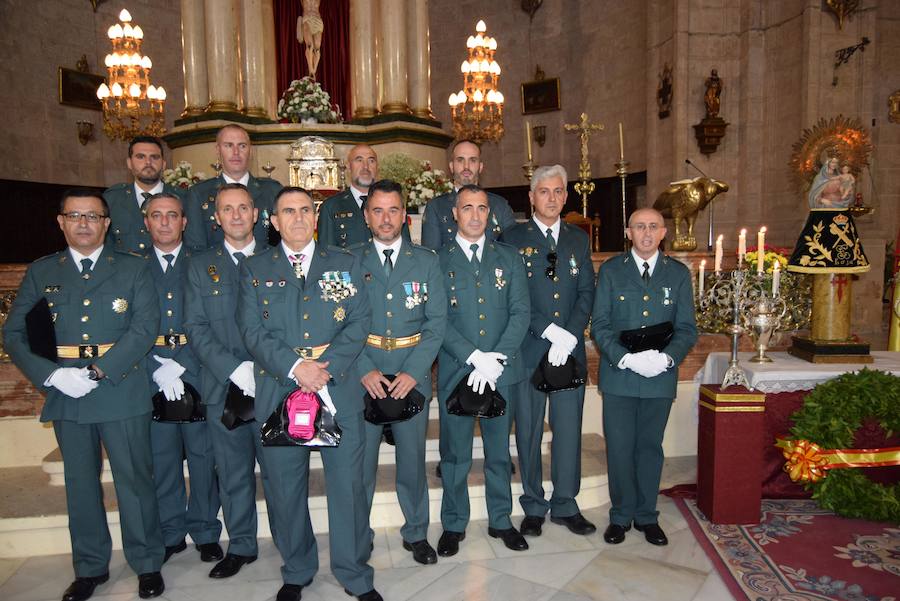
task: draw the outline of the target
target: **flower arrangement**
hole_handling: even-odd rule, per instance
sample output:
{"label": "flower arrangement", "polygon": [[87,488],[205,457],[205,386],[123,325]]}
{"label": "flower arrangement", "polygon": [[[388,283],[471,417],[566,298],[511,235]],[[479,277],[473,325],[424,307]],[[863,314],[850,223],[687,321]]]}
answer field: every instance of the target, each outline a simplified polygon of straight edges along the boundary
{"label": "flower arrangement", "polygon": [[406,186],[406,181],[413,179],[418,175],[421,170],[420,161],[405,153],[396,152],[388,154],[379,160],[379,178],[389,179],[397,182],[404,186],[404,196],[408,193]]}
{"label": "flower arrangement", "polygon": [[163,182],[175,187],[186,189],[199,182],[208,178],[203,172],[192,173],[192,163],[185,161],[179,161],[174,169],[167,169],[163,171],[162,176]]}
{"label": "flower arrangement", "polygon": [[430,199],[453,190],[451,181],[442,170],[434,169],[429,161],[421,161],[421,172],[416,177],[406,180],[405,185],[407,192],[407,206],[412,207],[424,206]]}
{"label": "flower arrangement", "polygon": [[[792,249],[765,245],[764,248],[764,272],[770,274],[773,272],[775,262],[780,263],[780,268],[783,274],[788,263],[788,257],[792,254]],[[756,272],[758,260],[758,247],[748,247],[745,259],[748,269],[752,272]]]}
{"label": "flower arrangement", "polygon": [[306,76],[298,80],[293,80],[280,99],[277,108],[277,115],[281,119],[296,123],[305,120],[314,120],[321,123],[337,123],[341,121],[340,109],[331,102],[330,95],[322,88],[320,84],[310,77]]}

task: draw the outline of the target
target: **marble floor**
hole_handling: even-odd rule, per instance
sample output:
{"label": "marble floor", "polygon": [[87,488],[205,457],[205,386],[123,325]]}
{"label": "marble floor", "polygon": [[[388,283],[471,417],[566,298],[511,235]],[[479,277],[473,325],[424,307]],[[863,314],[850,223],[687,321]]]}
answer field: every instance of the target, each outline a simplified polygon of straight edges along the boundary
{"label": "marble floor", "polygon": [[[531,548],[524,552],[509,551],[499,540],[488,537],[486,522],[471,522],[457,557],[441,558],[434,566],[418,566],[402,547],[398,528],[378,529],[371,564],[375,570],[375,585],[387,601],[513,600],[518,601],[573,601],[577,600],[630,601],[725,601],[732,598],[671,500],[659,497],[660,523],[671,541],[667,547],[655,547],[645,542],[642,536],[631,530],[624,543],[615,546],[604,543],[601,533],[607,522],[608,505],[583,512],[600,527],[598,532],[585,538],[570,534],[564,527],[546,522],[542,537],[528,539]],[[272,599],[280,586],[280,559],[271,539],[261,539],[259,559],[225,582],[208,579],[209,564],[202,564],[192,548],[172,558],[162,569],[167,588],[161,599],[173,601],[264,601]],[[67,555],[0,560],[0,599],[7,601],[57,601],[72,578],[71,558]],[[121,551],[116,551],[110,567],[110,582],[98,588],[92,598],[98,601],[125,601],[137,598],[137,578],[125,564]],[[320,572],[311,585],[303,590],[303,599],[309,601],[349,599],[328,569],[328,535],[319,535]],[[693,457],[666,461],[662,486],[693,481]],[[440,524],[432,524],[428,538],[435,546],[440,534]]]}

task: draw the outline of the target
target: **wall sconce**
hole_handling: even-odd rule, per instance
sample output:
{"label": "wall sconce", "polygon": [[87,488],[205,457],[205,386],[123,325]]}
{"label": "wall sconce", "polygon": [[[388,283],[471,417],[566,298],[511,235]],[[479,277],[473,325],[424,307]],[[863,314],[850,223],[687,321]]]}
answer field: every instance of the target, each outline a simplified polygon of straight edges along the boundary
{"label": "wall sconce", "polygon": [[533,127],[533,135],[534,139],[540,147],[543,147],[546,141],[546,125],[537,125]]}
{"label": "wall sconce", "polygon": [[82,145],[86,145],[90,140],[94,139],[93,130],[94,123],[88,121],[80,120],[76,122],[77,127],[78,139]]}

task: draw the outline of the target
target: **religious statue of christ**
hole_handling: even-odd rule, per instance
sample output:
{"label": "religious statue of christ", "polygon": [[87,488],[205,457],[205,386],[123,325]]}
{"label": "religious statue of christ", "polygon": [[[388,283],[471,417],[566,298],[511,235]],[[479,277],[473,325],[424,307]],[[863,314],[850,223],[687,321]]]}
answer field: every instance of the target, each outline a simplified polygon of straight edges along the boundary
{"label": "religious statue of christ", "polygon": [[297,33],[297,41],[305,45],[305,53],[310,77],[315,80],[317,68],[321,57],[321,45],[324,28],[324,24],[319,11],[320,0],[301,0],[303,11],[302,15],[298,18]]}

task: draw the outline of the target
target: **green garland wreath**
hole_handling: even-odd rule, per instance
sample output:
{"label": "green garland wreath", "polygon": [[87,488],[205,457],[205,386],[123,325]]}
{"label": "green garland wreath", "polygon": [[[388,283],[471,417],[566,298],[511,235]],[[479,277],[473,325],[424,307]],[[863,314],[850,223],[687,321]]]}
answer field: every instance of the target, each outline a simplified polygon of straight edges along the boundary
{"label": "green garland wreath", "polygon": [[[791,416],[795,423],[790,432],[795,439],[806,439],[825,449],[851,448],[856,433],[865,418],[876,418],[889,437],[900,430],[900,377],[876,370],[864,369],[857,373],[849,373],[819,385],[805,398],[803,407]],[[871,481],[862,473],[863,467],[828,470],[826,478],[814,483],[806,483],[805,487],[813,492],[813,497],[820,505],[842,516],[895,523],[900,523],[900,483],[888,486]]]}

